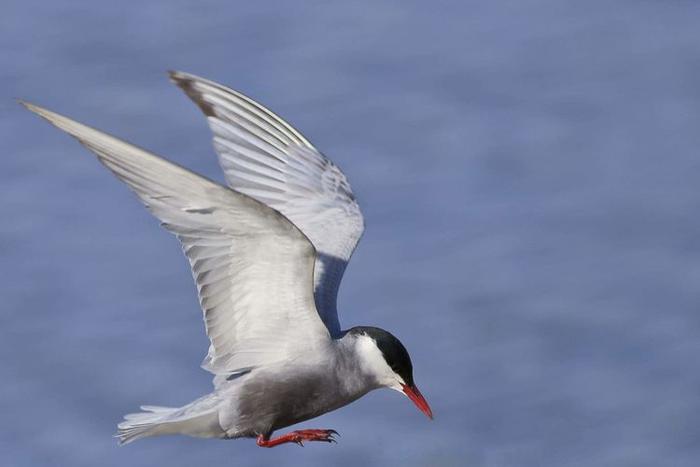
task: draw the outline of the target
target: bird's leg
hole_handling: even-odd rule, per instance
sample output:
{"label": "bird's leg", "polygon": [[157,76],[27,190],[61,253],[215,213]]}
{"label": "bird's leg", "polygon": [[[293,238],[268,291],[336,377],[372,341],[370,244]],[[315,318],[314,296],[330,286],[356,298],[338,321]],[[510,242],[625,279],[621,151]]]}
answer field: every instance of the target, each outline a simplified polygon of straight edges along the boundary
{"label": "bird's leg", "polygon": [[267,436],[262,434],[257,437],[257,445],[261,447],[266,447],[271,448],[286,443],[295,443],[302,446],[304,441],[336,442],[334,435],[339,435],[335,430],[323,429],[306,429],[304,430],[298,430],[270,439],[268,434]]}

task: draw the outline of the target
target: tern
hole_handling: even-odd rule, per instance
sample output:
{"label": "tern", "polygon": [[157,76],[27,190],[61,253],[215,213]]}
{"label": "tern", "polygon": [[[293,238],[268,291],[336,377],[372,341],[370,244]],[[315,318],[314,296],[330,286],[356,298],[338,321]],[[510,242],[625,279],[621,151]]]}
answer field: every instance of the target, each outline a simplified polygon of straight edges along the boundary
{"label": "tern", "polygon": [[219,439],[254,438],[261,448],[308,441],[335,442],[335,429],[302,429],[272,438],[273,432],[344,406],[377,388],[391,388],[404,394],[430,419],[433,413],[414,381],[411,359],[404,345],[390,333],[377,327],[361,326],[341,331],[335,302],[342,275],[364,229],[363,216],[345,174],[290,125],[254,100],[223,85],[183,72],[170,72],[170,79],[196,103],[206,117],[213,134],[214,147],[228,186],[223,186],[138,147],[36,105],[20,101],[27,108],[75,138],[97,156],[98,160],[135,193],[162,225],[177,237],[192,269],[210,346],[202,367],[214,374],[213,392],[179,408],[142,405],[140,413],[125,415],[116,436],[122,444],[153,435],[178,434]]}

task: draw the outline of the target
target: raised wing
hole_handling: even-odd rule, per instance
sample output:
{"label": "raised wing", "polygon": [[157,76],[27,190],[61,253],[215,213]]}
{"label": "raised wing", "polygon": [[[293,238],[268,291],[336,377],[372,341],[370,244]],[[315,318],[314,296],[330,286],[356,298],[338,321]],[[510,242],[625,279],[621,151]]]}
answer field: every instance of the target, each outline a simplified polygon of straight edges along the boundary
{"label": "raised wing", "polygon": [[280,362],[300,349],[323,351],[322,347],[329,342],[330,336],[315,309],[312,284],[315,252],[311,243],[294,225],[278,212],[251,198],[222,186],[146,151],[60,115],[24,102],[27,108],[76,138],[96,155],[100,161],[133,190],[154,216],[161,220],[165,228],[177,236],[191,265],[204,315],[206,330],[211,342],[204,368],[221,375],[256,366]]}
{"label": "raised wing", "polygon": [[171,79],[204,111],[214,136],[214,146],[229,186],[262,202],[282,213],[298,227],[312,242],[318,253],[315,266],[314,289],[316,305],[324,322],[333,336],[339,335],[340,329],[336,306],[338,288],[347,264],[364,230],[363,217],[346,177],[336,165],[320,153],[306,138],[275,114],[251,99],[231,89],[199,77],[180,72],[170,72]]}

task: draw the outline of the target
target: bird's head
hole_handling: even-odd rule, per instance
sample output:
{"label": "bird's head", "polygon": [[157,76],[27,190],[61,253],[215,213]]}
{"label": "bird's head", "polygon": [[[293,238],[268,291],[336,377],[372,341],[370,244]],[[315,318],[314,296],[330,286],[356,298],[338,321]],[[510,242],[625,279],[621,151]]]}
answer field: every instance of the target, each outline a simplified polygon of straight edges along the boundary
{"label": "bird's head", "polygon": [[380,387],[388,387],[404,394],[429,418],[433,418],[432,412],[427,402],[418,389],[414,381],[412,365],[408,352],[401,342],[394,336],[385,330],[375,327],[359,326],[348,331],[356,337],[356,352],[361,367],[364,373],[375,380],[374,382]]}

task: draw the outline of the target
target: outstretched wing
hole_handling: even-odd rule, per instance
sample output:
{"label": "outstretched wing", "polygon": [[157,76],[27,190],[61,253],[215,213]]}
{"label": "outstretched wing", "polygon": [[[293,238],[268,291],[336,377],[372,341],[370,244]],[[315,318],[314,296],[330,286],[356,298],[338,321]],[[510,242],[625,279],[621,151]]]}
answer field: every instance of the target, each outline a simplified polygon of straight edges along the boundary
{"label": "outstretched wing", "polygon": [[364,230],[363,217],[346,177],[334,163],[322,155],[306,138],[275,114],[246,96],[216,83],[183,72],[170,72],[170,78],[204,111],[214,136],[214,146],[229,186],[258,200],[279,211],[295,224],[312,242],[318,253],[315,269],[314,292],[317,309],[332,335],[337,336],[340,332],[336,306],[338,288],[347,264]]}
{"label": "outstretched wing", "polygon": [[95,154],[102,163],[131,188],[155,217],[161,220],[165,228],[177,236],[190,263],[204,314],[205,325],[211,344],[204,367],[216,374],[226,374],[238,370],[282,361],[300,348],[322,352],[330,337],[315,308],[312,285],[315,250],[307,238],[280,213],[245,195],[224,187],[153,154],[60,115],[24,102],[26,107],[77,139]]}

